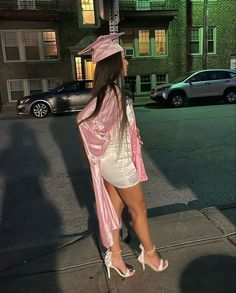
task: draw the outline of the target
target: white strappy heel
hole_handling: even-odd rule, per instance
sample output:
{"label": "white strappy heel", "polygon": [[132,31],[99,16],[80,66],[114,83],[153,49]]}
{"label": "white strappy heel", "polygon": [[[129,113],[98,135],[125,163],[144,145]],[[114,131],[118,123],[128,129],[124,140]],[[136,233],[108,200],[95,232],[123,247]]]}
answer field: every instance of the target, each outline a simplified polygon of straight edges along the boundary
{"label": "white strappy heel", "polygon": [[[138,260],[142,265],[144,271],[145,269],[145,265],[147,265],[152,269],[157,272],[161,272],[167,269],[168,265],[168,260],[163,261],[162,257],[161,259],[160,257],[160,263],[157,269],[153,264],[148,261],[144,260],[144,254],[151,254],[155,252],[156,248],[155,246],[154,246],[152,251],[147,251],[146,253],[141,243],[139,247],[141,250],[141,252],[138,258]],[[165,266],[164,264],[165,262]]]}
{"label": "white strappy heel", "polygon": [[[134,275],[135,271],[132,266],[128,265],[127,269],[125,274],[124,274],[116,267],[112,265],[112,252],[109,248],[106,252],[105,256],[105,260],[104,260],[107,270],[109,280],[110,278],[110,270],[111,268],[115,270],[120,276],[126,278],[130,277]],[[115,253],[121,253],[121,251],[117,252]]]}

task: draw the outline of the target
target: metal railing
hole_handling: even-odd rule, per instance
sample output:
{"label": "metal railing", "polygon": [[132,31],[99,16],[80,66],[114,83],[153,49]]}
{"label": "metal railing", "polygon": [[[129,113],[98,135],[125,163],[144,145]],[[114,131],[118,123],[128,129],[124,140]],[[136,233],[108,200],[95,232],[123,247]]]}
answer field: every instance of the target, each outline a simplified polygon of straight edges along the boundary
{"label": "metal railing", "polygon": [[0,0],[0,10],[7,9],[27,10],[54,10],[58,8],[57,1],[55,0]]}
{"label": "metal railing", "polygon": [[145,0],[138,0],[140,1],[134,0],[119,0],[120,10],[126,11],[127,10],[135,11],[136,10],[142,11],[143,10],[168,10],[177,9],[178,1],[174,0],[149,0],[151,1]]}

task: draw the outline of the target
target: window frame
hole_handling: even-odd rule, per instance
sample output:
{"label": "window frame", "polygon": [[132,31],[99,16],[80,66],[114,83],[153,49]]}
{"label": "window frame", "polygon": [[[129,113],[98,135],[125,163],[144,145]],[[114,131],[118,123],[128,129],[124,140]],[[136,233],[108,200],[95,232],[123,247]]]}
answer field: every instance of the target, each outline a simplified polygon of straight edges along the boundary
{"label": "window frame", "polygon": [[[151,30],[146,28],[145,29],[143,28],[139,28],[141,29],[137,29],[138,43],[137,51],[138,53],[138,57],[152,57],[152,50],[151,35],[152,30],[151,32]],[[140,43],[139,32],[142,31],[148,31],[149,37],[149,42],[147,42],[149,45],[149,53],[147,54],[140,54]]]}
{"label": "window frame", "polygon": [[94,0],[93,0],[94,10],[94,15],[95,23],[93,24],[84,24],[83,21],[82,5],[82,1],[84,0],[77,0],[78,19],[78,21],[79,28],[98,28],[100,26],[99,9],[98,5],[98,1]]}
{"label": "window frame", "polygon": [[[58,34],[57,30],[52,29],[34,30],[28,29],[30,30],[25,29],[27,30],[0,30],[0,33],[3,56],[4,63],[19,62],[52,62],[59,61],[60,59],[60,51]],[[39,59],[33,60],[27,60],[26,57],[26,53],[25,46],[23,38],[23,33],[26,32],[37,32],[38,38]],[[16,32],[18,48],[19,52],[20,59],[18,60],[7,60],[6,52],[5,48],[6,48],[4,36],[5,35],[3,34],[9,32]],[[44,51],[43,32],[55,32],[57,51],[58,55],[57,58],[53,59],[47,59]]]}
{"label": "window frame", "polygon": [[[199,56],[203,54],[203,27],[201,26],[194,26],[189,28],[188,39],[188,54],[194,56]],[[190,42],[191,31],[194,29],[198,29],[199,33],[198,42],[199,40],[199,52],[197,53],[193,53],[189,50],[191,49]],[[209,32],[209,29],[213,29],[213,52],[207,52],[207,55],[212,55],[216,54],[216,50],[217,34],[217,27],[215,26],[209,26],[208,29]],[[208,44],[210,40],[209,39],[209,33],[208,36]]]}
{"label": "window frame", "polygon": [[42,92],[51,90],[53,90],[49,88],[48,80],[54,80],[58,81],[58,86],[62,84],[62,79],[58,77],[51,77],[47,78],[39,78],[23,79],[21,78],[17,79],[15,78],[6,80],[7,85],[8,101],[11,102],[16,102],[17,100],[12,99],[11,92],[11,88],[10,83],[13,81],[22,81],[23,85],[23,94],[22,98],[26,96],[30,95],[30,81],[39,80],[41,81],[42,87]]}

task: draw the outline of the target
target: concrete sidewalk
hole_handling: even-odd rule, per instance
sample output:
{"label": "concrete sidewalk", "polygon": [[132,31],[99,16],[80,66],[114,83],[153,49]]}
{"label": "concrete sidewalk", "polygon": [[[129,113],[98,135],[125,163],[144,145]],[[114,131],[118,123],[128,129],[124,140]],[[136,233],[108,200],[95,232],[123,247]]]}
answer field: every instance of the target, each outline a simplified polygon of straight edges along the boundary
{"label": "concrete sidewalk", "polygon": [[126,262],[134,266],[136,272],[133,277],[126,279],[122,278],[113,270],[111,280],[108,279],[102,260],[104,251],[97,243],[96,236],[93,235],[70,242],[59,247],[55,246],[43,247],[0,253],[0,293],[7,293],[119,293],[211,293],[233,293],[236,289],[235,275],[236,237],[235,227],[236,221],[236,207],[229,207],[222,210],[213,207],[197,211],[186,211],[149,219],[150,227],[156,246],[163,257],[169,259],[169,268],[165,272],[157,273],[148,268],[143,272],[141,266],[137,261],[137,256],[139,252],[137,239],[131,229],[131,240],[129,244],[123,244],[123,252]]}

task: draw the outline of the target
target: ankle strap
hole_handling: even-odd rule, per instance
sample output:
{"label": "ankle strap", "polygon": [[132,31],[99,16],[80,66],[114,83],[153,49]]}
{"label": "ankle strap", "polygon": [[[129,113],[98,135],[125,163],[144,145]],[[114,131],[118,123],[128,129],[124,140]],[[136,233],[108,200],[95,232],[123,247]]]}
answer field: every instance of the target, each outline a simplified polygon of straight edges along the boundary
{"label": "ankle strap", "polygon": [[111,251],[113,255],[119,254],[123,251],[121,250],[117,251]]}
{"label": "ankle strap", "polygon": [[155,245],[154,245],[152,250],[151,251],[147,251],[144,253],[149,254],[150,254],[154,253],[156,249]]}

